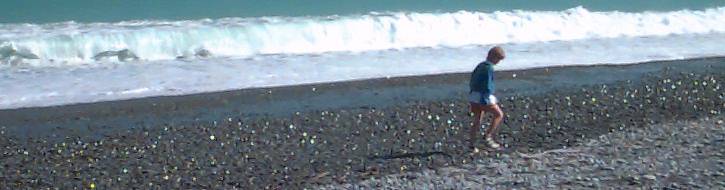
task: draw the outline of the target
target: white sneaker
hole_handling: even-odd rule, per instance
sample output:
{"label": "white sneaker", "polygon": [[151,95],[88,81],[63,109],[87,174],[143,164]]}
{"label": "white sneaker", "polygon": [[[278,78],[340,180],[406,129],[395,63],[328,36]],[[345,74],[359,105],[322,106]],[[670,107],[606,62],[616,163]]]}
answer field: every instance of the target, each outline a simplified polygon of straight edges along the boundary
{"label": "white sneaker", "polygon": [[485,139],[489,147],[495,149],[500,149],[501,147],[501,145],[497,143],[493,140],[494,139],[490,137],[486,137]]}

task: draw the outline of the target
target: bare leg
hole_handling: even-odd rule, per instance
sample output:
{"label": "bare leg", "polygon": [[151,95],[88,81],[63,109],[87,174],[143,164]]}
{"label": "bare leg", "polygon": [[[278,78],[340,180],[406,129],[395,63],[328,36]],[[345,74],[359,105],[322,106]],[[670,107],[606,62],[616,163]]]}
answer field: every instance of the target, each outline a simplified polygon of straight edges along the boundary
{"label": "bare leg", "polygon": [[471,147],[475,147],[479,132],[479,129],[481,125],[481,120],[483,116],[483,106],[479,104],[473,103],[471,103],[471,110],[470,110],[473,114],[473,123],[470,129],[470,133],[469,144]]}
{"label": "bare leg", "polygon": [[483,106],[483,111],[493,113],[493,119],[490,127],[486,129],[485,134],[484,134],[486,138],[491,138],[495,137],[495,135],[504,115],[499,106],[495,104],[493,105],[489,105]]}

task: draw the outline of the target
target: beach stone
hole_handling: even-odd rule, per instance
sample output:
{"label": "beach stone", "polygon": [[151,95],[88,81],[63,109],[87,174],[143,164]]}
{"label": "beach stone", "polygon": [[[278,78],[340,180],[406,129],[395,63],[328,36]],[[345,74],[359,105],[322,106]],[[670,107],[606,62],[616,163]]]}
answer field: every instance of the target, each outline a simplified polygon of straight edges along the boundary
{"label": "beach stone", "polygon": [[658,178],[656,176],[652,175],[644,175],[643,178],[650,180],[655,180]]}

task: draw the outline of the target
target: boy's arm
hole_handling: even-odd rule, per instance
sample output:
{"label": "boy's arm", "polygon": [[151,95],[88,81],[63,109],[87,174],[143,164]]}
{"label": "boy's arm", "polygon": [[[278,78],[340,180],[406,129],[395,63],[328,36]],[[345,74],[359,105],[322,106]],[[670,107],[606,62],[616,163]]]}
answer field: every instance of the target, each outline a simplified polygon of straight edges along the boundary
{"label": "boy's arm", "polygon": [[487,71],[486,81],[485,85],[486,83],[485,89],[486,87],[486,92],[489,94],[493,94],[495,86],[494,83],[494,75],[493,68],[489,68],[488,73]]}

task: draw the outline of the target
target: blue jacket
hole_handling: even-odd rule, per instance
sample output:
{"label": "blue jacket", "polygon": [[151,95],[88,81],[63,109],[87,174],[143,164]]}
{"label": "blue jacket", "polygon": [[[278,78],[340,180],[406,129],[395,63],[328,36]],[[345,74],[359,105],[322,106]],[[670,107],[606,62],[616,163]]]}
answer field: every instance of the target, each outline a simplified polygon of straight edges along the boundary
{"label": "blue jacket", "polygon": [[493,64],[487,61],[478,64],[477,66],[471,74],[470,83],[469,82],[471,92],[479,92],[484,95],[490,95],[494,93],[494,75]]}

